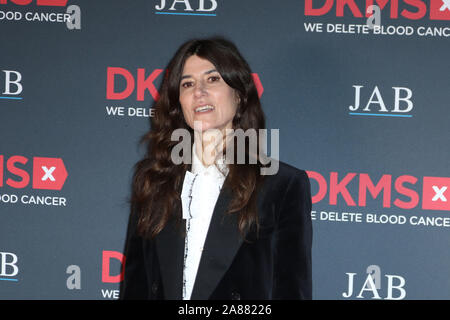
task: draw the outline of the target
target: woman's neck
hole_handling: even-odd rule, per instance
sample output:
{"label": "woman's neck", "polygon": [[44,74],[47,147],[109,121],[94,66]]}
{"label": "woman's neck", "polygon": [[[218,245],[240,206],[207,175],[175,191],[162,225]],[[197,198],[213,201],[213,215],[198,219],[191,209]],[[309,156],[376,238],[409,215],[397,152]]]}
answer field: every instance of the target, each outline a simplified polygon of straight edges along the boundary
{"label": "woman's neck", "polygon": [[222,156],[224,148],[224,135],[220,130],[216,129],[212,129],[201,132],[195,131],[194,133],[195,151],[197,156],[205,167],[212,165],[216,159]]}

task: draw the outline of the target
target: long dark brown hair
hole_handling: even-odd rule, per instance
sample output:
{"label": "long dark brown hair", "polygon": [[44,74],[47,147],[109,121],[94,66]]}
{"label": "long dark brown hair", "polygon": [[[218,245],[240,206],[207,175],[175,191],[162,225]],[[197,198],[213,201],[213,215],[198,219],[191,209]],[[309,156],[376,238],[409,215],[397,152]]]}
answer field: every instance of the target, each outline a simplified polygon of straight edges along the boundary
{"label": "long dark brown hair", "polygon": [[[153,237],[157,235],[176,212],[181,212],[181,199],[180,195],[186,170],[190,170],[192,165],[183,163],[178,165],[174,164],[171,159],[171,150],[179,141],[171,141],[172,132],[176,129],[183,128],[189,131],[193,140],[193,131],[185,121],[179,100],[180,82],[185,62],[188,57],[195,55],[211,62],[216,68],[225,82],[236,91],[240,99],[237,110],[232,122],[234,129],[255,129],[259,139],[259,129],[265,129],[265,119],[249,65],[244,59],[234,44],[226,39],[216,37],[207,39],[196,39],[188,41],[181,46],[169,63],[159,91],[160,95],[154,106],[154,117],[150,117],[151,129],[141,139],[141,143],[146,143],[147,151],[145,157],[136,164],[132,183],[131,210],[138,214],[138,234]],[[239,230],[243,235],[253,225],[258,226],[256,198],[257,190],[261,183],[263,177],[260,173],[261,161],[253,165],[249,160],[248,144],[246,140],[246,159],[245,164],[237,164],[236,159],[237,155],[235,142],[234,163],[228,165],[229,171],[224,186],[232,191],[232,199],[228,208],[227,214],[239,214]],[[176,217],[181,221],[181,215]]]}

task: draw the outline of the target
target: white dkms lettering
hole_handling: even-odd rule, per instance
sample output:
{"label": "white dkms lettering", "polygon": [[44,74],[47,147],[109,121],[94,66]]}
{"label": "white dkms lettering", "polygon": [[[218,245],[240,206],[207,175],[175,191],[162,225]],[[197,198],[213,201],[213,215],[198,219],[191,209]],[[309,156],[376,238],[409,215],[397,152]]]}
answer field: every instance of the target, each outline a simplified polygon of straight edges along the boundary
{"label": "white dkms lettering", "polygon": [[26,205],[32,205],[55,206],[63,206],[63,207],[67,206],[67,200],[65,197],[47,196],[41,196],[25,194],[24,195],[10,194],[0,194],[0,204],[14,204],[19,203]]}
{"label": "white dkms lettering", "polygon": [[342,212],[318,210],[311,210],[311,217],[313,221],[321,221],[337,223],[361,223],[377,225],[408,225],[416,227],[450,228],[450,217],[436,216],[425,216],[389,214],[381,213]]}
{"label": "white dkms lettering", "polygon": [[144,117],[142,118],[154,117],[155,113],[155,109],[150,107],[146,108],[142,107],[137,107],[131,106],[127,107],[119,106],[113,106],[109,105],[111,106],[106,106],[106,113],[108,116],[125,117],[123,116],[134,117]]}

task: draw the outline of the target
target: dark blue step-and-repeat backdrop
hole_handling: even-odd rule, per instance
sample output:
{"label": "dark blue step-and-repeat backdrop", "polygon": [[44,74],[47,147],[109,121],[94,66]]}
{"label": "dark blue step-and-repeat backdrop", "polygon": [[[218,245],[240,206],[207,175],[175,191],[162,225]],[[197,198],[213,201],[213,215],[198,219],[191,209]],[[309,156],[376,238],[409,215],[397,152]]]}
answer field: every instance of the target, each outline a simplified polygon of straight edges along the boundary
{"label": "dark blue step-and-repeat backdrop", "polygon": [[313,279],[315,299],[450,299],[450,89],[450,2],[446,0],[283,0],[132,0],[0,0],[0,299],[117,299],[121,276],[130,187],[133,166],[145,153],[138,141],[147,130],[166,64],[180,44],[189,39],[219,35],[234,41],[250,64],[266,116],[268,129],[279,129],[281,160],[309,172],[313,198]]}

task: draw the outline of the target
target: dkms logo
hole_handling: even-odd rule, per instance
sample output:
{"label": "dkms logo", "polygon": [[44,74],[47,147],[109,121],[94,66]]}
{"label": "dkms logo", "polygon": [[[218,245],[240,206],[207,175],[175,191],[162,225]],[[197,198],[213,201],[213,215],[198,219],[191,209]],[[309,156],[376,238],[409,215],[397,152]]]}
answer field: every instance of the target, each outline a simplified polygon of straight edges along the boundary
{"label": "dkms logo", "polygon": [[67,7],[65,12],[57,11],[50,11],[46,10],[43,12],[36,10],[24,12],[16,9],[23,7],[32,6],[34,1],[32,0],[0,0],[0,5],[12,5],[5,7],[11,10],[4,10],[3,6],[0,9],[0,22],[7,21],[21,21],[37,23],[55,23],[66,24],[67,29],[72,30],[81,30],[81,8],[77,5],[67,5],[68,0],[36,0],[34,5],[38,7],[52,8],[56,8]]}
{"label": "dkms logo", "polygon": [[[164,69],[156,69],[150,70],[143,68],[139,68],[132,70],[120,67],[107,67],[106,76],[106,98],[109,102],[116,101],[123,101],[131,98],[135,102],[144,102],[147,98],[151,98],[150,103],[159,100],[159,95],[158,88],[162,79],[166,73]],[[154,117],[154,109],[150,107],[135,106],[137,105],[126,106],[108,103],[106,107],[106,115],[114,117]],[[259,98],[262,96],[264,89],[259,76],[256,72],[251,74],[258,93]]]}
{"label": "dkms logo", "polygon": [[[136,72],[119,67],[107,67],[106,92],[106,98],[109,100],[124,100],[135,94],[136,98],[136,101],[144,101],[145,95],[146,92],[150,94],[154,101],[157,101],[159,97],[159,93],[157,87],[156,81],[161,78],[160,76],[164,71],[164,69],[156,69],[149,71],[143,68],[138,68]],[[262,96],[264,89],[259,76],[257,73],[252,73],[252,77],[257,90],[259,98]]]}
{"label": "dkms logo", "polygon": [[68,174],[63,161],[61,158],[54,158],[34,157],[32,160],[32,166],[27,169],[22,167],[28,163],[29,159],[23,156],[15,155],[6,159],[6,171],[4,164],[4,156],[0,154],[0,187],[3,187],[4,173],[6,172],[16,177],[7,177],[5,184],[16,189],[21,189],[27,187],[30,182],[30,175],[29,171],[31,171],[32,189],[61,190],[64,184]]}
{"label": "dkms logo", "polygon": [[[382,10],[389,10],[389,15],[391,19],[398,19],[399,16],[411,20],[418,20],[428,16],[430,20],[450,20],[450,0],[432,0],[428,1],[422,0],[366,0],[363,8],[359,6],[365,1],[345,0],[305,0],[305,16],[322,16],[334,11],[336,17],[343,17],[345,12],[349,12],[356,18],[370,17],[370,10],[367,9],[376,4]],[[335,10],[332,9],[335,5]]]}
{"label": "dkms logo", "polygon": [[[389,174],[383,174],[377,183],[366,173],[353,173],[341,174],[340,177],[338,172],[330,172],[329,177],[323,175],[314,171],[306,171],[312,182],[315,181],[312,189],[313,193],[312,199],[312,203],[318,203],[324,200],[330,205],[337,205],[339,198],[343,200],[347,206],[353,206],[366,207],[368,195],[368,192],[374,199],[379,198],[383,208],[390,208],[393,206],[403,209],[412,209],[417,207],[422,199],[421,209],[430,210],[450,211],[450,177],[423,177],[421,191],[416,186],[419,179],[410,175],[403,175],[395,177]],[[406,201],[401,199],[406,197]]]}
{"label": "dkms logo", "polygon": [[[38,6],[66,6],[68,1],[69,0],[36,0],[37,7]],[[32,3],[34,1],[30,0],[9,0],[10,4],[11,3],[18,5],[28,5]],[[7,4],[8,0],[0,0],[0,4]]]}

